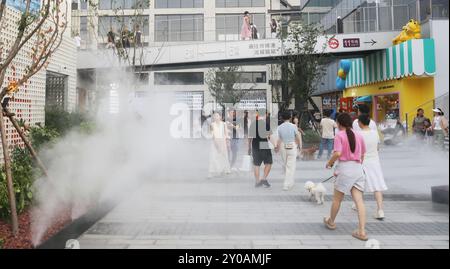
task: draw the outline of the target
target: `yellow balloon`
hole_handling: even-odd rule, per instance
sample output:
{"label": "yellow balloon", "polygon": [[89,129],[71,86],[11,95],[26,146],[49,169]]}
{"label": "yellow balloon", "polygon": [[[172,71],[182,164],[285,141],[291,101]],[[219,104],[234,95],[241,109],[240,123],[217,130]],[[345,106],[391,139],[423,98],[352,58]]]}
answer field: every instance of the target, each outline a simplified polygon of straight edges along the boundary
{"label": "yellow balloon", "polygon": [[343,69],[339,69],[338,74],[338,75],[341,79],[345,79],[346,77],[345,71]]}

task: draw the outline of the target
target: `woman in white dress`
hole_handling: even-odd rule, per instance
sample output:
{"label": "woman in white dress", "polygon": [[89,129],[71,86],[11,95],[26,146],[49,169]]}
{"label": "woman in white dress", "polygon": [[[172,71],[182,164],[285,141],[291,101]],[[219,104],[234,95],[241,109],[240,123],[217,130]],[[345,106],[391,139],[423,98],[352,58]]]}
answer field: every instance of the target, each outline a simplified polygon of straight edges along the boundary
{"label": "woman in white dress", "polygon": [[230,174],[230,165],[228,155],[228,147],[227,140],[228,136],[225,122],[222,121],[221,117],[218,113],[214,113],[212,121],[210,128],[212,134],[211,153],[209,161],[209,172],[208,176],[209,178],[226,174]]}
{"label": "woman in white dress", "polygon": [[380,163],[378,151],[378,146],[380,141],[379,136],[377,131],[373,130],[369,127],[370,123],[370,118],[367,114],[363,114],[358,117],[358,123],[361,130],[359,133],[362,135],[366,146],[366,152],[364,156],[363,168],[366,176],[366,182],[364,191],[367,192],[374,193],[375,198],[377,205],[377,211],[374,217],[379,220],[384,220],[383,201],[383,197],[382,192],[387,190],[383,174]]}

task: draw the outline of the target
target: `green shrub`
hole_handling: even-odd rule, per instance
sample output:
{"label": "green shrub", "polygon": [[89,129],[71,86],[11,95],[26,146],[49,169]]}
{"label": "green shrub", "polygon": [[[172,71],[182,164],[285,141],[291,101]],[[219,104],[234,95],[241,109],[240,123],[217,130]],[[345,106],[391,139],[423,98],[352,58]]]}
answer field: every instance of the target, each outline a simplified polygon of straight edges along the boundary
{"label": "green shrub", "polygon": [[79,126],[88,119],[86,119],[85,115],[76,112],[70,113],[60,108],[56,107],[47,107],[45,110],[45,126],[50,129],[56,130],[59,134],[64,135],[74,127]]}
{"label": "green shrub", "polygon": [[46,126],[47,127],[32,127],[30,132],[31,136],[31,143],[35,149],[36,150],[38,151],[45,145],[51,144],[56,142],[56,140],[60,135],[57,131],[53,129]]}
{"label": "green shrub", "polygon": [[5,240],[3,238],[0,238],[0,249],[3,249],[3,244],[4,246]]}
{"label": "green shrub", "polygon": [[[11,167],[13,179],[13,183],[16,199],[17,212],[20,214],[32,202],[33,196],[33,189],[34,173],[33,162],[30,154],[27,149],[16,147],[11,154]],[[7,189],[6,176],[4,169],[3,167],[0,179],[0,218],[7,220],[11,213],[10,209]]]}

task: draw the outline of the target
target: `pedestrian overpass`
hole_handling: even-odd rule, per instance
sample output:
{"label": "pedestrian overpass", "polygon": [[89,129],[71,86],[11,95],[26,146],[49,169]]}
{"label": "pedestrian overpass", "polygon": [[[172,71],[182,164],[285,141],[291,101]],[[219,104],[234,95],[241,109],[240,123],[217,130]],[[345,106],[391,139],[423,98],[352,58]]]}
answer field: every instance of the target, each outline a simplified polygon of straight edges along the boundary
{"label": "pedestrian overpass", "polygon": [[[217,66],[231,64],[249,65],[254,64],[265,64],[277,61],[282,57],[287,55],[290,46],[287,42],[283,42],[279,39],[259,39],[247,41],[223,41],[187,43],[165,43],[158,46],[151,46],[139,48],[128,48],[128,55],[136,54],[136,66],[143,66],[147,70],[185,69]],[[320,36],[316,48],[317,53],[323,51],[341,57],[351,58],[359,57],[372,51],[385,49],[392,46],[392,39],[400,32],[396,31],[383,32],[361,33]],[[130,66],[130,61],[120,61],[114,50],[114,49],[79,50],[77,64],[77,69],[98,69]]]}

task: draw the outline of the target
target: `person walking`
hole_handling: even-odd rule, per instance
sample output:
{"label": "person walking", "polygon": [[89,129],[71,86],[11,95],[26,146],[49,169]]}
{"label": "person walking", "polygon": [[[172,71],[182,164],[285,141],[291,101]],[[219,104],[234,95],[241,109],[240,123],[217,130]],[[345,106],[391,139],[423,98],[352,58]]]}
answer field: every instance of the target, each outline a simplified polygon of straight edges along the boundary
{"label": "person walking", "polygon": [[291,116],[289,112],[282,112],[282,120],[284,121],[278,128],[278,140],[277,144],[275,148],[275,152],[281,152],[282,157],[284,164],[284,173],[285,177],[283,186],[283,190],[287,191],[292,189],[295,183],[294,176],[296,169],[296,158],[298,153],[297,149],[301,144],[301,137],[297,127],[290,122]]}
{"label": "person walking", "polygon": [[[249,132],[249,148],[248,152],[252,154],[253,160],[255,181],[255,187],[259,187],[263,186],[267,188],[271,186],[267,179],[271,170],[273,162],[272,157],[272,153],[269,145],[269,141],[271,133],[266,127],[265,114],[261,114],[257,115],[257,119],[250,125]],[[262,178],[260,178],[260,168],[263,162],[264,164],[264,173]]]}
{"label": "person walking", "polygon": [[231,135],[230,142],[230,165],[233,171],[234,168],[235,169],[234,165],[235,165],[237,158],[240,143],[238,131],[240,130],[240,127],[237,121],[237,114],[235,110],[231,111],[230,110],[229,116],[230,122],[228,122],[228,126],[230,130]]}
{"label": "person walking", "polygon": [[421,108],[420,107],[417,111],[417,115],[416,116],[413,120],[412,129],[413,127],[413,132],[416,136],[418,138],[423,138],[424,122],[427,118],[424,115],[424,110]]}
{"label": "person walking", "polygon": [[327,228],[331,230],[336,230],[336,225],[335,220],[341,205],[344,195],[350,193],[357,207],[359,224],[357,230],[353,231],[352,236],[360,240],[367,241],[368,239],[365,228],[366,220],[366,215],[363,197],[363,193],[365,185],[365,178],[362,165],[366,151],[365,144],[361,135],[351,129],[352,121],[350,115],[346,113],[341,113],[336,120],[340,131],[335,135],[334,149],[334,153],[327,163],[326,168],[331,169],[334,165],[336,161],[339,161],[334,173],[336,177],[334,188],[333,200],[330,212],[330,216],[324,218],[324,223]]}
{"label": "person walking", "polygon": [[277,38],[277,31],[278,25],[275,19],[273,18],[271,21],[270,27],[271,29],[271,36],[273,39]]}
{"label": "person walking", "polygon": [[374,217],[375,219],[382,220],[384,219],[383,200],[383,196],[382,192],[388,189],[385,183],[384,177],[381,166],[379,158],[379,146],[380,140],[378,132],[370,129],[369,126],[370,122],[370,118],[367,114],[363,114],[358,117],[360,127],[362,131],[360,133],[363,137],[366,148],[366,152],[364,156],[363,168],[365,173],[366,179],[366,183],[364,191],[370,193],[374,193],[375,198],[377,205],[377,211]]}
{"label": "person walking", "polygon": [[[363,114],[365,114],[369,115],[370,113],[370,109],[368,105],[364,104],[359,104],[358,106],[357,115],[354,121],[353,122],[352,127],[354,131],[361,131],[361,130],[358,123],[358,117]],[[377,125],[371,118],[369,128],[373,130],[378,130]]]}
{"label": "person walking", "polygon": [[113,29],[112,26],[107,34],[107,43],[106,48],[115,48],[116,40],[116,34],[115,34]]}
{"label": "person walking", "polygon": [[249,11],[245,11],[244,15],[243,20],[241,31],[241,39],[244,40],[250,40],[252,33],[250,23]]}
{"label": "person walking", "polygon": [[434,140],[434,145],[440,147],[438,148],[442,148],[444,147],[445,137],[448,136],[448,120],[445,118],[444,113],[441,108],[435,108],[434,110],[433,108],[434,116],[432,125],[432,129]]}
{"label": "person walking", "polygon": [[209,161],[209,169],[208,178],[215,177],[230,173],[230,166],[228,157],[228,153],[227,138],[228,138],[226,124],[222,120],[220,115],[217,112],[213,114],[210,129],[212,136],[211,153]]}
{"label": "person walking", "polygon": [[139,25],[136,25],[135,28],[134,39],[135,43],[135,47],[142,47],[142,33],[140,29]]}
{"label": "person walking", "polygon": [[327,149],[327,160],[330,159],[333,149],[333,145],[335,133],[335,128],[337,127],[336,122],[332,119],[330,118],[331,114],[330,110],[325,110],[324,113],[324,118],[322,119],[320,123],[321,137],[321,142],[319,147],[319,151],[317,159],[321,159],[325,146]]}
{"label": "person walking", "polygon": [[124,27],[121,34],[122,46],[122,48],[130,48],[130,32],[126,26],[124,26]]}
{"label": "person walking", "polygon": [[253,40],[258,39],[258,31],[256,25],[255,25],[252,23],[250,23],[252,38]]}

